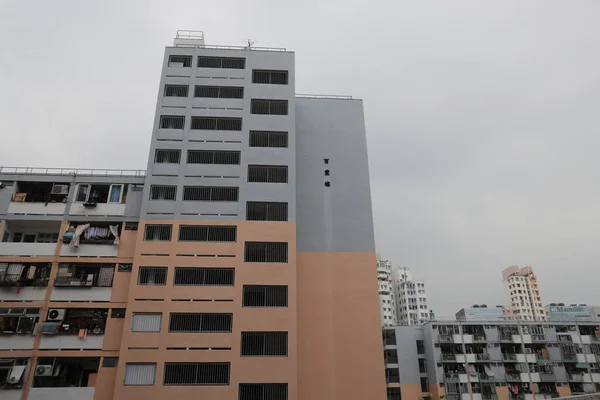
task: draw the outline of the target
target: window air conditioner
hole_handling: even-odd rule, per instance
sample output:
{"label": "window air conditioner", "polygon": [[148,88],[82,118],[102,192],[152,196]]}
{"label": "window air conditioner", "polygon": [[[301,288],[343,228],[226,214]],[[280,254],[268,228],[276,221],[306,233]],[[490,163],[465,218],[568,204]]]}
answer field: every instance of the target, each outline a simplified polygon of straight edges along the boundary
{"label": "window air conditioner", "polygon": [[60,321],[64,319],[66,309],[50,309],[48,313],[48,316],[47,321]]}

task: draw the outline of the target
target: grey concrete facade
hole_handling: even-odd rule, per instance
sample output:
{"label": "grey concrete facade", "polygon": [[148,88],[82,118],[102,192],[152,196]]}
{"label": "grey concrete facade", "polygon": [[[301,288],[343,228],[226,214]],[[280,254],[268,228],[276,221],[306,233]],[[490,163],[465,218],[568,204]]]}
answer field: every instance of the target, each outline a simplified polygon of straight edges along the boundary
{"label": "grey concrete facade", "polygon": [[[147,183],[144,189],[141,219],[159,219],[163,218],[217,220],[246,220],[246,201],[288,202],[288,221],[296,221],[296,186],[295,113],[294,100],[295,96],[294,53],[285,51],[262,51],[246,49],[225,50],[196,47],[166,47],[147,169]],[[183,186],[227,186],[239,188],[239,202],[182,202]],[[186,162],[187,150],[232,150],[241,152],[240,165],[222,165],[190,164]],[[280,165],[288,167],[288,183],[249,183],[247,177],[248,165]],[[242,118],[242,131],[191,130],[191,120],[193,116]],[[249,133],[251,131],[280,131],[288,133],[288,148],[258,148],[249,146]],[[194,98],[195,85],[243,87],[243,99],[213,98]],[[257,115],[251,113],[251,99],[288,100],[288,115]],[[196,68],[198,56],[215,57],[233,57],[245,59],[245,69],[207,68]],[[288,85],[275,85],[252,83],[252,72],[256,70],[288,70]],[[177,194],[175,201],[149,199],[151,185],[177,185]],[[168,164],[155,164],[156,149],[181,149],[180,163]],[[160,129],[160,117],[167,116],[185,116],[185,129]],[[167,84],[185,85],[189,87],[188,97],[164,97],[164,89]],[[191,67],[169,67],[169,56],[192,56]]]}

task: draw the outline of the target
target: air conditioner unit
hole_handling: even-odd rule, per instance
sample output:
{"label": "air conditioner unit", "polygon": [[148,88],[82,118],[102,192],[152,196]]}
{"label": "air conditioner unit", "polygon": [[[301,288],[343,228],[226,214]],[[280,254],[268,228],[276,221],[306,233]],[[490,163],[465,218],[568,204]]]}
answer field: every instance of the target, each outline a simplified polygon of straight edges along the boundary
{"label": "air conditioner unit", "polygon": [[50,309],[48,313],[48,316],[47,321],[60,321],[64,319],[65,313],[65,309]]}
{"label": "air conditioner unit", "polygon": [[529,348],[524,349],[526,350],[526,354],[532,354],[532,350],[533,349]]}
{"label": "air conditioner unit", "polygon": [[65,184],[54,184],[51,191],[51,194],[66,195],[68,195],[69,189],[69,185]]}
{"label": "air conditioner unit", "polygon": [[53,365],[38,365],[35,370],[35,376],[52,376],[53,370]]}

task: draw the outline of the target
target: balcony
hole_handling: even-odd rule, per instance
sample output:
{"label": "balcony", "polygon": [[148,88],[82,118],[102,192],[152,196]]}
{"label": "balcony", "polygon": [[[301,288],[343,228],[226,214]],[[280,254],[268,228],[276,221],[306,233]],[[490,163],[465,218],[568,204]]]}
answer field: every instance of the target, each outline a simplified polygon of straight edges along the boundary
{"label": "balcony", "polygon": [[125,212],[125,205],[127,194],[127,185],[121,184],[96,184],[82,183],[77,185],[75,200],[71,206],[69,211],[69,215],[106,216],[123,216]]}
{"label": "balcony", "polygon": [[520,382],[521,380],[521,378],[520,373],[508,373],[507,371],[506,376],[506,380],[509,382]]}
{"label": "balcony", "polygon": [[476,354],[476,360],[479,361],[489,361],[490,359],[490,355],[487,353],[480,353]]}
{"label": "balcony", "polygon": [[450,361],[452,362],[456,361],[456,356],[455,354],[451,354],[443,353],[442,356],[442,361]]}
{"label": "balcony", "polygon": [[115,266],[114,264],[59,264],[58,273],[55,279],[51,299],[55,301],[110,301],[112,283]]}
{"label": "balcony", "polygon": [[546,341],[546,336],[543,334],[536,334],[532,335],[532,342],[543,343],[547,342]]}
{"label": "balcony", "polygon": [[74,357],[56,358],[40,357],[36,366],[34,375],[32,388],[29,393],[28,400],[45,400],[49,399],[82,400],[93,400],[99,364],[99,357]]}
{"label": "balcony", "polygon": [[55,252],[59,235],[60,225],[60,221],[40,221],[18,220],[20,221],[8,220],[5,224],[1,232],[2,240],[0,244],[0,255],[5,256],[53,256]]}
{"label": "balcony", "polygon": [[65,256],[105,257],[116,257],[118,253],[118,246],[120,243],[121,223],[117,222],[113,223],[107,222],[101,223],[70,223],[62,239],[63,244],[60,255]]}
{"label": "balcony", "polygon": [[439,335],[439,342],[442,343],[454,343],[453,335]]}
{"label": "balcony", "polygon": [[458,374],[454,373],[445,373],[444,375],[444,379],[446,383],[458,383],[460,379]]}
{"label": "balcony", "polygon": [[21,390],[24,384],[25,371],[27,367],[28,359],[26,358],[16,358],[12,359],[5,359],[0,365],[0,398],[10,400],[20,400]]}
{"label": "balcony", "polygon": [[540,373],[540,381],[543,382],[555,382],[557,381],[556,376],[552,373]]}
{"label": "balcony", "polygon": [[60,183],[42,182],[16,182],[15,192],[12,197],[7,212],[10,215],[30,215],[53,216],[59,217],[64,215],[66,208],[67,197],[69,192],[69,183],[65,182]]}
{"label": "balcony", "polygon": [[569,373],[568,376],[568,381],[570,382],[574,382],[578,383],[583,382],[583,374],[575,373]]}
{"label": "balcony", "polygon": [[76,308],[72,309],[53,309],[49,310],[48,316],[42,327],[41,331],[43,336],[40,345],[40,349],[101,349],[102,347],[108,312],[108,309],[89,309]]}
{"label": "balcony", "polygon": [[517,354],[515,353],[503,353],[502,355],[502,359],[505,361],[515,361],[516,363],[517,358]]}

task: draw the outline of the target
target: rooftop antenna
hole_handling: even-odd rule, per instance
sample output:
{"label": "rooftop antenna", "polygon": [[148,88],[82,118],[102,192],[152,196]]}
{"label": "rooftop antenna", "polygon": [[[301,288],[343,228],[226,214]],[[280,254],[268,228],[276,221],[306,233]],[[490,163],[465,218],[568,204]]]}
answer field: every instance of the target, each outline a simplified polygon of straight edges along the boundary
{"label": "rooftop antenna", "polygon": [[255,41],[249,38],[248,40],[247,38],[247,48],[251,48],[253,44],[254,46],[255,42]]}

